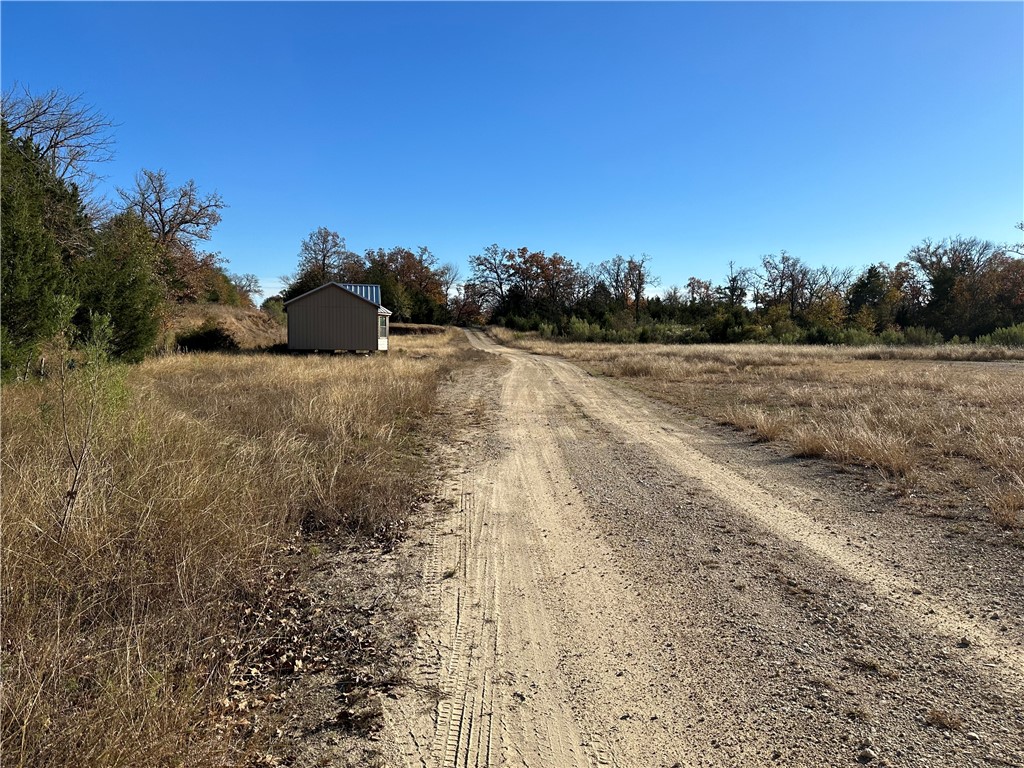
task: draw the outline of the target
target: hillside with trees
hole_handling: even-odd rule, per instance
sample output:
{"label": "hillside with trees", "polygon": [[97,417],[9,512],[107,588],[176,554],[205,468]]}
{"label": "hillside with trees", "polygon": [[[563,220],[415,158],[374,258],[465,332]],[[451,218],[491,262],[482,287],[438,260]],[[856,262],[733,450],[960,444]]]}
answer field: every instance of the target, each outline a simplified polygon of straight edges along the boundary
{"label": "hillside with trees", "polygon": [[111,330],[111,353],[120,361],[137,362],[157,348],[162,332],[176,305],[206,303],[250,307],[258,286],[251,275],[231,276],[218,255],[201,250],[199,243],[209,239],[225,204],[217,193],[201,193],[194,179],[175,186],[165,170],[141,169],[130,188],[118,189],[120,200],[115,204],[97,195],[98,165],[112,156],[112,122],[78,97],[55,90],[38,97],[26,91],[12,90],[4,94],[2,106],[2,316],[0,322],[2,368],[5,376],[24,375],[44,364],[45,347],[61,329],[62,307],[70,306],[75,333],[87,337],[98,318],[106,318]]}

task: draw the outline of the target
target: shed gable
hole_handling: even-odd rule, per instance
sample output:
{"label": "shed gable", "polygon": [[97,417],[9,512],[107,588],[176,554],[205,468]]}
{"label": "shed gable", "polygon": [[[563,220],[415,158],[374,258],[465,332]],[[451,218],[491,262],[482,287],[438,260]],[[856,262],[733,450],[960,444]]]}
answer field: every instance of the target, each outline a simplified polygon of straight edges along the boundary
{"label": "shed gable", "polygon": [[378,305],[337,283],[330,283],[293,299],[287,303],[288,319],[288,344],[290,350],[376,350],[378,346]]}

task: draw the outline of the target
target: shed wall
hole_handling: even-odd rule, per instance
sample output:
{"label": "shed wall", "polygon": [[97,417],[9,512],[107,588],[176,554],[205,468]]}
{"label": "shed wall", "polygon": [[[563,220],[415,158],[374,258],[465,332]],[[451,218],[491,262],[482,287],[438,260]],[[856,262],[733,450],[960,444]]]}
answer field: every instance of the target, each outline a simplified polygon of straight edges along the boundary
{"label": "shed wall", "polygon": [[296,301],[288,306],[288,348],[295,350],[374,350],[378,349],[377,332],[377,307],[341,288],[331,286]]}

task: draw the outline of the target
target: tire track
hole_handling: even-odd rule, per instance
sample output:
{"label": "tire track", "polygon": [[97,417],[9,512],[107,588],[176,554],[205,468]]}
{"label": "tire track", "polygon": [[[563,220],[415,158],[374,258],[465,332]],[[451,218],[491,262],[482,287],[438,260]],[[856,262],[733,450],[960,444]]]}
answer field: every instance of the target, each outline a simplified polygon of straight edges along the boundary
{"label": "tire track", "polygon": [[[399,701],[390,721],[407,767],[460,768],[506,765],[551,768],[771,765],[810,766],[856,764],[867,745],[890,747],[899,765],[1015,764],[1024,740],[1013,728],[1024,692],[1020,646],[1011,635],[1000,637],[980,620],[965,619],[919,589],[914,578],[851,548],[803,507],[812,494],[786,486],[786,498],[740,468],[717,460],[715,439],[663,415],[666,411],[640,394],[592,377],[567,362],[502,348],[473,332],[470,342],[510,362],[499,381],[482,373],[465,385],[473,392],[497,394],[492,424],[470,428],[450,454],[451,476],[433,526],[425,536],[424,594],[434,618],[421,628],[417,676],[437,688],[437,701]],[[944,711],[957,696],[966,697],[992,745],[920,724],[913,712]],[[863,631],[845,614],[867,599],[879,605]],[[953,658],[945,650],[961,633],[972,638]]]}

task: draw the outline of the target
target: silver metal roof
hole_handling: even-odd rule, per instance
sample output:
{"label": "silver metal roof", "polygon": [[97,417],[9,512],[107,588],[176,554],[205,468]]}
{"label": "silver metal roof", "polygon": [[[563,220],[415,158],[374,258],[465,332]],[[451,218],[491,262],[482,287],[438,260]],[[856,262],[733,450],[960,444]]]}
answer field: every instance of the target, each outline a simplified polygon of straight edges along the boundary
{"label": "silver metal roof", "polygon": [[379,306],[381,305],[380,298],[380,286],[376,284],[339,284],[341,287]]}
{"label": "silver metal roof", "polygon": [[363,300],[370,302],[381,308],[380,299],[380,286],[376,284],[343,284],[335,282],[329,282],[316,288],[310,290],[283,303],[287,312],[287,306],[307,296],[330,286],[334,286],[342,288],[356,295]]}

